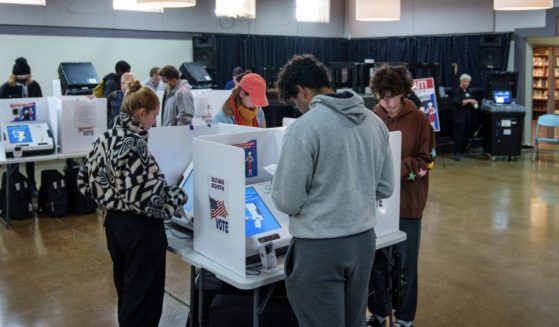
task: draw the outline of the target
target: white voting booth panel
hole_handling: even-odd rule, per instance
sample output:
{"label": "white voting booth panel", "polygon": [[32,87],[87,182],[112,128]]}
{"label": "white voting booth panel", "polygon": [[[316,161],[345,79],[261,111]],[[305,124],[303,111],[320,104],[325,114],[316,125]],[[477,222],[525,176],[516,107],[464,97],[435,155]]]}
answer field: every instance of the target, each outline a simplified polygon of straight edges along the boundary
{"label": "white voting booth panel", "polygon": [[392,196],[384,200],[377,201],[375,231],[377,238],[393,233],[399,230],[400,189],[400,178],[401,156],[401,132],[397,131],[389,133],[390,139],[389,139],[393,162],[394,170],[394,190]]}
{"label": "white voting booth panel", "polygon": [[170,184],[177,184],[180,180],[182,175],[193,158],[193,138],[206,135],[227,134],[244,132],[259,129],[254,127],[223,124],[215,124],[211,125],[205,124],[199,125],[172,126],[164,127],[156,127],[150,129],[148,143],[150,151],[154,157],[160,169],[165,175],[165,180]]}
{"label": "white voting booth panel", "polygon": [[[247,256],[245,230],[245,185],[272,180],[272,175],[264,169],[264,166],[277,163],[280,149],[278,140],[282,137],[282,130],[262,129],[254,132],[233,134],[224,134],[195,138],[193,143],[194,155],[194,229],[195,233],[194,242],[194,250],[220,264],[241,276],[246,277],[246,260]],[[238,145],[253,145],[252,150],[255,161],[252,177],[245,177],[246,149]],[[211,210],[223,210],[226,215],[216,216]],[[215,203],[214,207],[210,209],[210,203]]]}
{"label": "white voting booth panel", "polygon": [[192,90],[193,98],[194,99],[195,113],[193,119],[193,124],[200,124],[208,122],[221,110],[223,105],[227,100],[231,93],[231,90],[222,90],[200,89]]}
{"label": "white voting booth panel", "polygon": [[[269,180],[273,177],[264,167],[278,162],[285,128],[273,128],[256,132],[227,135],[218,135],[195,138],[193,142],[194,156],[194,213],[195,217],[194,224],[195,235],[194,240],[194,250],[241,276],[246,277],[247,240],[245,236],[245,186]],[[377,206],[377,225],[375,229],[378,237],[396,232],[399,230],[400,164],[401,132],[391,132],[390,143],[394,164],[394,173],[395,190],[392,196],[379,202]],[[256,140],[257,150],[257,176],[245,178],[245,150],[237,145],[251,142]],[[226,210],[227,218],[212,217],[210,204],[215,203],[213,210]]]}
{"label": "white voting booth panel", "polygon": [[53,128],[53,133],[57,138],[61,153],[65,153],[86,152],[90,150],[95,140],[103,133],[107,130],[107,103],[105,98],[91,98],[84,96],[66,96],[62,97],[48,97],[50,109],[51,119],[56,119],[57,123]]}

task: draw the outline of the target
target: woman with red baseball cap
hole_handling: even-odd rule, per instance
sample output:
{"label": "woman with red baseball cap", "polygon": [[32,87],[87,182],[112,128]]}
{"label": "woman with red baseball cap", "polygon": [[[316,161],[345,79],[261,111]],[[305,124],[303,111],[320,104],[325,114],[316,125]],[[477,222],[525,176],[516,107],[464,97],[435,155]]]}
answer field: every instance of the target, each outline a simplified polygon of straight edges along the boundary
{"label": "woman with red baseball cap", "polygon": [[242,125],[265,128],[266,124],[264,113],[262,107],[268,106],[268,101],[266,95],[266,82],[260,75],[253,73],[248,73],[240,77],[239,85],[232,90],[231,94],[223,106],[221,111],[213,118],[213,123],[221,123]]}

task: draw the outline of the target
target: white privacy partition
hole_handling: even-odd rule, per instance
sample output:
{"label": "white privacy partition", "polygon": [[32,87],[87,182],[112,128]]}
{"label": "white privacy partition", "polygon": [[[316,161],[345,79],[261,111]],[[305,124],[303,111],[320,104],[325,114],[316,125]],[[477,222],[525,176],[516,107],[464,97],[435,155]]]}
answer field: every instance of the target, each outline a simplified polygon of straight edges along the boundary
{"label": "white privacy partition", "polygon": [[49,97],[48,101],[50,109],[51,120],[56,119],[57,123],[51,126],[61,153],[66,153],[86,152],[90,150],[94,141],[103,133],[107,130],[107,103],[105,98],[92,98],[85,96],[65,96],[63,97]]}
{"label": "white privacy partition", "polygon": [[149,138],[148,140],[149,148],[160,168],[165,175],[166,182],[172,184],[177,184],[180,180],[184,171],[193,159],[193,138],[204,135],[227,134],[259,130],[258,128],[252,127],[223,124],[201,124],[199,125],[173,126],[167,127],[156,127],[149,130]]}
{"label": "white privacy partition", "polygon": [[[282,138],[286,128],[273,128],[244,133],[215,135],[198,137],[193,139],[194,181],[194,250],[242,277],[246,277],[247,241],[245,230],[245,186],[272,180],[273,175],[262,167],[277,163],[281,150]],[[378,202],[377,207],[377,224],[375,228],[378,237],[397,232],[399,228],[400,166],[401,132],[390,132],[390,143],[394,164],[394,174],[395,190],[391,197]],[[247,175],[247,149],[253,153],[255,169],[253,177]]]}

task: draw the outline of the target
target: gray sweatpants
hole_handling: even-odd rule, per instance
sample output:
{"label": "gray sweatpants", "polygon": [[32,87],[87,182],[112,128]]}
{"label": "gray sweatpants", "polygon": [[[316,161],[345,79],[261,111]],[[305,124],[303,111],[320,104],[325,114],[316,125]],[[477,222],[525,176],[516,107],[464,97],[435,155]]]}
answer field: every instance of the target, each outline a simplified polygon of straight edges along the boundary
{"label": "gray sweatpants", "polygon": [[376,240],[374,229],[362,233],[345,237],[325,239],[311,239],[293,238],[289,247],[285,261],[285,279],[288,297],[301,327],[314,326],[331,326],[362,327],[366,325],[366,309],[369,279],[374,259]]}

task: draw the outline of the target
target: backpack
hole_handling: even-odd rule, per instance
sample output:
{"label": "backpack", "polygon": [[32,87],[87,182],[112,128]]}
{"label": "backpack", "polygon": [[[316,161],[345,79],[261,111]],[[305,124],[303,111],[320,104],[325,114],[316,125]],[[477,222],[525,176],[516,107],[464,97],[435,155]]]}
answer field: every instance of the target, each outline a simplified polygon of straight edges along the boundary
{"label": "backpack", "polygon": [[[29,218],[33,216],[33,209],[32,205],[31,192],[29,188],[30,185],[27,178],[17,170],[10,176],[10,184],[8,190],[10,193],[10,199],[9,218],[12,220]],[[0,209],[3,216],[6,211],[5,205],[6,189],[6,172],[3,172],[2,177],[2,186],[0,190]]]}
{"label": "backpack", "polygon": [[73,167],[66,167],[64,171],[65,180],[68,193],[69,207],[69,211],[74,213],[80,215],[95,213],[97,206],[96,202],[92,198],[85,196],[78,190],[77,183],[77,179],[79,171],[79,168]]}
{"label": "backpack", "polygon": [[94,96],[98,98],[102,98],[104,95],[105,79],[102,79],[100,83],[93,89],[92,94]]}
{"label": "backpack", "polygon": [[62,217],[68,214],[69,201],[68,200],[68,192],[64,178],[64,176],[57,170],[51,169],[42,171],[41,176],[41,186],[39,190],[39,208],[41,212],[45,213],[50,217]]}

